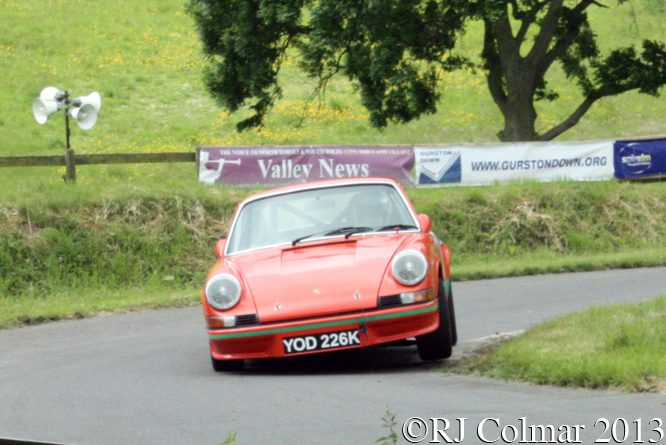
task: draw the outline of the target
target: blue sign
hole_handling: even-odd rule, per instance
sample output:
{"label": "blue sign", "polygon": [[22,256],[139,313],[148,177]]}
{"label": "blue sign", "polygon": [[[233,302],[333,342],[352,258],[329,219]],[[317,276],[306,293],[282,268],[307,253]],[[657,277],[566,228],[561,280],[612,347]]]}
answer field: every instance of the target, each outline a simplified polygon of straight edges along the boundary
{"label": "blue sign", "polygon": [[615,176],[621,179],[646,177],[666,175],[666,139],[656,139],[652,140],[628,141],[616,141],[614,144],[614,154]]}

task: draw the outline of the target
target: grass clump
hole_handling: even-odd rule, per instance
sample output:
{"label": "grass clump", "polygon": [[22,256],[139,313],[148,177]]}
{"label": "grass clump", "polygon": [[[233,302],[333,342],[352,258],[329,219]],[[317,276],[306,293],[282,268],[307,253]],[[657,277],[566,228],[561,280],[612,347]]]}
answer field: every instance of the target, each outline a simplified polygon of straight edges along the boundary
{"label": "grass clump", "polygon": [[663,248],[666,244],[666,190],[662,184],[641,184],[613,181],[588,183],[563,182],[559,183],[528,183],[479,188],[424,190],[408,191],[418,211],[429,214],[433,220],[434,230],[451,248],[455,274],[460,278],[475,278],[561,271],[592,270],[607,267],[634,267],[640,265],[661,264],[665,263]]}
{"label": "grass clump", "polygon": [[3,222],[0,226],[0,294],[36,296],[66,288],[100,288],[116,289],[134,285],[144,285],[162,281],[166,277],[179,284],[202,281],[206,270],[215,258],[212,246],[225,232],[236,203],[230,196],[222,202],[178,195],[167,198],[146,196],[117,201],[60,203],[56,206],[0,206]]}
{"label": "grass clump", "polygon": [[519,380],[542,384],[575,387],[615,389],[632,392],[658,392],[666,395],[666,296],[651,301],[632,304],[622,304],[594,308],[566,315],[538,326],[488,352],[478,355],[459,365],[457,371],[510,380]]}

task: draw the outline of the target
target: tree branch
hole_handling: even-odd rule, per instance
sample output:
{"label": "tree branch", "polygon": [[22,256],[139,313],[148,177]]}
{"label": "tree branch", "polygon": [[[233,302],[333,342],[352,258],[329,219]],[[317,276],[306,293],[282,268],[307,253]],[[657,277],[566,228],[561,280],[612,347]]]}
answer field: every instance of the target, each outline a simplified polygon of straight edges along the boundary
{"label": "tree branch", "polygon": [[557,31],[559,20],[561,18],[563,5],[563,0],[550,0],[550,5],[546,14],[542,21],[540,30],[530,51],[526,58],[527,62],[534,65],[545,55]]}
{"label": "tree branch", "polygon": [[538,137],[538,141],[549,141],[576,125],[583,116],[597,100],[607,96],[614,96],[640,87],[635,84],[631,83],[625,86],[610,88],[603,88],[596,90],[588,95],[579,106],[565,121]]}
{"label": "tree branch", "polygon": [[[563,54],[569,47],[580,33],[580,26],[569,28],[566,32],[548,52],[543,57],[540,61],[537,61],[538,69],[541,75],[545,74],[555,60]],[[597,4],[596,0],[583,0],[574,8],[573,12],[579,14],[592,4]]]}
{"label": "tree branch", "polygon": [[588,95],[575,111],[564,121],[538,137],[538,141],[550,141],[564,132],[576,125],[582,117],[599,98],[593,95]]}
{"label": "tree branch", "polygon": [[549,0],[543,0],[545,1],[537,2],[535,5],[521,20],[521,25],[516,36],[516,39],[521,46],[529,29],[529,28],[534,22],[539,11],[547,4]]}
{"label": "tree branch", "polygon": [[489,21],[486,21],[486,29],[491,29],[493,35],[497,42],[502,63],[509,62],[504,58],[507,57],[513,59],[520,56],[520,47],[516,39],[513,35],[509,18],[508,6],[494,24]]}
{"label": "tree branch", "polygon": [[509,3],[512,7],[512,15],[515,20],[521,20],[523,15],[518,6],[517,0],[508,0]]}
{"label": "tree branch", "polygon": [[[346,56],[348,52],[347,48],[342,50],[333,64],[328,70],[328,72],[319,74],[317,83],[311,94],[308,98],[305,103],[307,105],[313,101],[316,97],[320,97],[320,106],[330,79],[340,72],[342,64],[342,59]],[[304,121],[306,116],[304,114],[299,121],[299,125]]]}
{"label": "tree branch", "polygon": [[494,101],[504,116],[507,111],[507,96],[504,87],[500,59],[494,44],[495,40],[491,29],[492,24],[486,20],[485,22],[484,43],[482,54],[485,61],[484,68],[488,70],[487,80],[490,93]]}
{"label": "tree branch", "polygon": [[592,3],[600,7],[604,8],[609,9],[609,7],[603,4],[596,1],[592,0]]}

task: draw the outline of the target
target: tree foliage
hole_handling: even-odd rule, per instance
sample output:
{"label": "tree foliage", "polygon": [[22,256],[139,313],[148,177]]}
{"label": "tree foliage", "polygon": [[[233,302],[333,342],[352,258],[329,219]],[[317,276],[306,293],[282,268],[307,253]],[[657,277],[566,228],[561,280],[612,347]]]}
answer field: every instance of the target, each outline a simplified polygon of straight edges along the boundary
{"label": "tree foliage", "polygon": [[[662,43],[644,40],[641,52],[630,46],[613,50],[604,55],[600,51],[588,18],[588,7],[605,7],[594,0],[190,0],[189,11],[196,21],[208,62],[205,77],[208,89],[221,106],[232,112],[246,105],[253,110],[252,115],[238,124],[238,130],[260,125],[268,111],[282,95],[278,74],[288,55],[297,58],[299,68],[316,81],[315,92],[323,90],[334,75],[350,78],[359,90],[363,105],[369,110],[371,125],[382,128],[389,122],[408,122],[424,114],[435,113],[441,94],[439,86],[443,73],[465,67],[481,69],[486,76],[490,94],[505,118],[505,126],[497,135],[502,141],[550,140],[575,125],[598,99],[632,90],[655,96],[666,82],[666,52]],[[584,96],[582,103],[564,121],[542,134],[535,132],[536,114],[534,102],[540,100],[557,100],[557,94],[547,88],[546,74],[555,62],[560,62],[567,76],[579,86]],[[484,23],[484,36],[479,63],[456,54],[454,48],[467,24],[472,20]]]}

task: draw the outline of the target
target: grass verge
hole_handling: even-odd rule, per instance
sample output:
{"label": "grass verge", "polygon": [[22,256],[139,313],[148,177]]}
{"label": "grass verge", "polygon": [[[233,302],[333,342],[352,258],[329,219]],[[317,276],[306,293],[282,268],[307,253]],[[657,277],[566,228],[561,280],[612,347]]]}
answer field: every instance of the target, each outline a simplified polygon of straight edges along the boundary
{"label": "grass verge", "polygon": [[541,249],[523,254],[517,257],[507,257],[499,255],[466,260],[455,265],[452,271],[452,280],[469,280],[556,273],[577,272],[613,269],[662,266],[666,265],[666,247],[654,247],[656,248],[628,249],[617,252],[564,254],[545,249]]}
{"label": "grass verge", "polygon": [[656,392],[666,395],[666,295],[651,301],[638,303],[603,306],[569,314],[535,327],[520,336],[498,345],[444,369],[459,373],[560,386],[618,390],[629,392]]}
{"label": "grass verge", "polygon": [[188,287],[163,285],[159,286],[146,285],[124,289],[74,289],[56,292],[40,298],[0,297],[0,328],[9,328],[66,319],[71,319],[161,308],[193,306],[200,304],[200,288],[193,286]]}
{"label": "grass verge", "polygon": [[[9,190],[0,191],[0,327],[16,326],[22,323],[85,316],[103,312],[190,303],[172,301],[173,289],[198,289],[215,259],[214,242],[226,233],[237,203],[253,190],[210,187],[191,181],[178,188],[178,179],[164,188],[118,185],[103,189],[99,183],[85,183],[72,187],[66,184],[36,193],[14,193]],[[666,265],[666,191],[662,184],[632,184],[613,181],[601,183],[524,183],[475,188],[409,189],[408,193],[418,212],[430,214],[436,234],[451,247],[453,279],[460,280],[659,265]]]}

